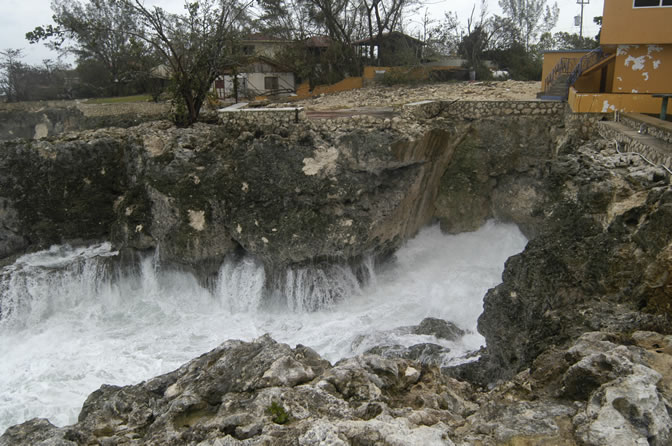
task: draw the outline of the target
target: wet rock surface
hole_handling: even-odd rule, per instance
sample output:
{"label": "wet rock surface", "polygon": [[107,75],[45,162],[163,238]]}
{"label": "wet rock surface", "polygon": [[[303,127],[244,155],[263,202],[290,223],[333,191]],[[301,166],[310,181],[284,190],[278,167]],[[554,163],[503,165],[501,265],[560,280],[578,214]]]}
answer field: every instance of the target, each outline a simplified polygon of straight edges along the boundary
{"label": "wet rock surface", "polygon": [[464,335],[465,331],[455,325],[454,323],[440,319],[430,317],[422,320],[420,324],[412,329],[412,333],[420,335],[429,335],[434,336],[439,339],[443,339],[451,341],[458,339]]}

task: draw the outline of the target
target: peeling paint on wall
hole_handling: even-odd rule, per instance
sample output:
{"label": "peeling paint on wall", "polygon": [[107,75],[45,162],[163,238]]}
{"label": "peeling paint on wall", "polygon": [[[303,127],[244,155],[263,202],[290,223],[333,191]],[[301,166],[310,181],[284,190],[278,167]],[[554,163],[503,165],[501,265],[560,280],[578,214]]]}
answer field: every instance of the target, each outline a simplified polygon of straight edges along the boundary
{"label": "peeling paint on wall", "polygon": [[612,88],[612,92],[629,93],[634,89],[638,90],[639,94],[666,92],[670,91],[671,85],[669,80],[672,76],[672,63],[668,62],[672,59],[672,44],[647,44],[635,49],[635,45],[619,45],[619,55],[616,59]]}
{"label": "peeling paint on wall", "polygon": [[614,105],[610,105],[607,99],[603,101],[602,113],[606,113],[610,111],[615,111],[615,109]]}
{"label": "peeling paint on wall", "polygon": [[638,45],[619,45],[617,49],[617,54],[618,56],[623,55],[627,55],[630,48],[637,48],[640,46]]}
{"label": "peeling paint on wall", "polygon": [[648,45],[647,48],[647,53],[649,56],[654,52],[659,52],[663,51],[663,47],[658,45]]}
{"label": "peeling paint on wall", "polygon": [[637,57],[629,56],[625,59],[624,66],[628,67],[631,61],[633,63],[632,68],[632,70],[643,70],[644,66],[645,60],[647,56],[641,56]]}

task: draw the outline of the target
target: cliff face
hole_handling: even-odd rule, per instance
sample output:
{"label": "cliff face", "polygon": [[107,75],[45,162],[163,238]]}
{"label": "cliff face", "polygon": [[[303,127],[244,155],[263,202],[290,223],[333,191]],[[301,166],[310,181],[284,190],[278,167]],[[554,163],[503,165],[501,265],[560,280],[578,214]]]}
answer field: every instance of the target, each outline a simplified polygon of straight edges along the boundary
{"label": "cliff face", "polygon": [[587,331],[598,330],[621,332],[643,329],[670,333],[670,253],[672,249],[672,193],[667,172],[646,165],[636,154],[618,154],[604,141],[597,141],[549,163],[542,182],[546,195],[535,211],[544,217],[538,228],[539,233],[522,253],[509,259],[503,275],[503,283],[487,293],[478,328],[487,341],[488,380],[507,378],[530,364],[544,350],[553,345],[562,345]]}
{"label": "cliff face", "polygon": [[62,141],[58,144],[42,141],[15,141],[2,144],[0,159],[0,199],[2,206],[0,213],[0,260],[25,249],[44,247],[66,240],[85,240],[106,237],[115,219],[112,203],[126,187],[126,180],[121,167],[124,161],[124,153],[129,141],[124,138],[99,137],[95,139]]}
{"label": "cliff face", "polygon": [[[311,122],[278,128],[231,128],[201,124],[190,129],[176,129],[165,123],[145,124],[129,130],[105,129],[49,141],[4,143],[0,167],[5,214],[0,252],[4,258],[23,249],[35,249],[63,241],[109,238],[122,249],[151,249],[159,246],[162,260],[203,269],[220,264],[225,256],[241,248],[262,260],[270,270],[303,263],[335,262],[352,263],[366,255],[387,255],[431,220],[438,217],[447,230],[456,231],[476,228],[492,215],[515,221],[525,212],[502,212],[507,203],[520,202],[518,195],[506,194],[508,201],[487,198],[508,178],[535,167],[550,156],[551,133],[530,119],[488,119],[479,123],[451,122],[397,129],[378,123],[341,127]],[[542,141],[543,148],[530,148],[531,140]],[[502,144],[491,143],[495,136]]]}

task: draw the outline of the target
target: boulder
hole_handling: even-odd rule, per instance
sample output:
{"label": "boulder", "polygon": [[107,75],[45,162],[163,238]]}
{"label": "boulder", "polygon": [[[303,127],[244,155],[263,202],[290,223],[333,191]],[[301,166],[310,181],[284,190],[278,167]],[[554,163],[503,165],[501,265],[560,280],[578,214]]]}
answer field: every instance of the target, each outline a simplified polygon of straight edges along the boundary
{"label": "boulder", "polygon": [[454,323],[440,319],[429,317],[422,320],[420,324],[412,330],[412,333],[422,335],[429,335],[434,336],[439,339],[444,339],[450,341],[456,341],[467,333],[455,325]]}

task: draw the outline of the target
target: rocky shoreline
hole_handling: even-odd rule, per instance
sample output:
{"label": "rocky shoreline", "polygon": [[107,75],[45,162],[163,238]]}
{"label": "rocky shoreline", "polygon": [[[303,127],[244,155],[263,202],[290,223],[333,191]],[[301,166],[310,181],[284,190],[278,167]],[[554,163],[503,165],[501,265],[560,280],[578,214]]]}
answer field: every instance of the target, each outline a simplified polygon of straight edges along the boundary
{"label": "rocky shoreline", "polygon": [[400,359],[388,359],[372,354],[343,360],[332,366],[308,347],[279,344],[266,336],[252,342],[230,341],[170,373],[133,386],[103,386],[87,398],[76,424],[59,429],[44,419],[35,419],[8,429],[0,439],[0,445],[50,445],[69,446],[93,444],[110,445],[353,445],[368,444],[403,445],[450,445],[547,444],[560,445],[649,444],[659,446],[670,444],[669,398],[672,387],[669,371],[672,364],[672,337],[638,330],[628,337],[606,332],[586,332],[566,348],[553,348],[537,358],[533,366],[489,390],[449,377],[436,367]]}
{"label": "rocky shoreline", "polygon": [[38,419],[8,429],[0,439],[0,445],[167,444],[221,445],[250,444],[454,444],[667,445],[672,441],[671,394],[672,193],[666,171],[647,166],[635,154],[619,154],[606,140],[581,140],[569,123],[544,117],[509,117],[467,121],[439,118],[411,122],[362,120],[346,132],[341,123],[309,123],[272,129],[198,125],[191,129],[175,129],[164,123],[149,123],[128,130],[104,129],[35,142],[4,142],[0,159],[1,202],[0,257],[9,259],[18,253],[60,241],[110,238],[121,250],[133,251],[160,248],[164,261],[191,268],[206,278],[223,257],[241,250],[255,255],[272,271],[312,262],[356,264],[365,254],[383,258],[429,221],[438,220],[445,232],[473,230],[490,217],[517,223],[531,240],[524,252],[508,260],[501,284],[487,293],[478,328],[488,342],[478,361],[444,370],[387,353],[346,359],[332,366],[306,347],[291,348],[264,337],[250,343],[230,341],[168,374],[131,387],[104,386],[87,399],[77,424],[60,429]]}

